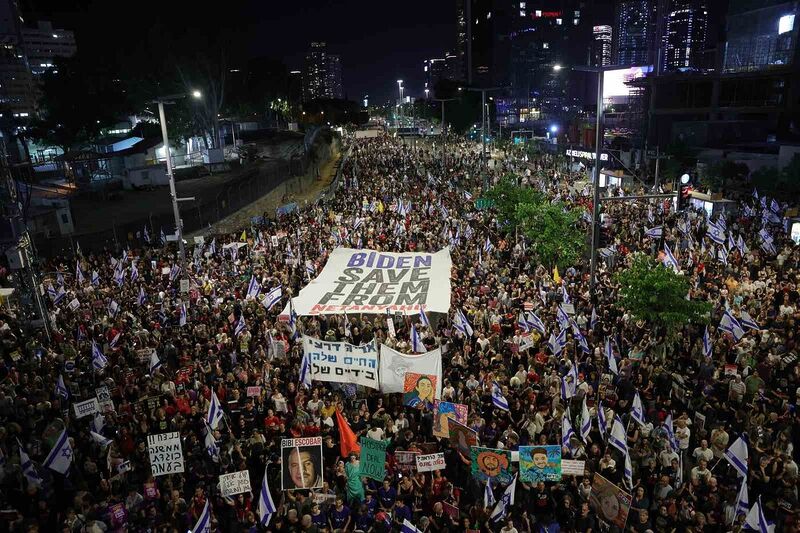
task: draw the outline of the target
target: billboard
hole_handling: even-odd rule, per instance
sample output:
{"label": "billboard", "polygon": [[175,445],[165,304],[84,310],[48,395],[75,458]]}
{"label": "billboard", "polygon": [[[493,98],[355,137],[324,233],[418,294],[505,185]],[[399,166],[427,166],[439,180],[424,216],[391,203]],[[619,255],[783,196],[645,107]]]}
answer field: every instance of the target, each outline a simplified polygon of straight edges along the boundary
{"label": "billboard", "polygon": [[627,103],[627,99],[631,94],[633,89],[625,83],[643,77],[653,71],[653,65],[646,66],[636,66],[625,68],[605,71],[603,81],[603,98],[606,103]]}

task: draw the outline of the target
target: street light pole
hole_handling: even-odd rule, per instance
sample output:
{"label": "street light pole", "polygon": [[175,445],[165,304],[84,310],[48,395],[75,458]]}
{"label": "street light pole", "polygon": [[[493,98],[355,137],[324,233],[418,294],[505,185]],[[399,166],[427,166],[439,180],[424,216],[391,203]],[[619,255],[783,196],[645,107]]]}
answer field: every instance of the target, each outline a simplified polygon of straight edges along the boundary
{"label": "street light pole", "polygon": [[485,147],[485,141],[486,135],[485,131],[486,125],[486,92],[502,89],[500,87],[494,87],[490,88],[466,88],[466,90],[476,92],[482,92],[482,123],[481,127],[482,141],[482,151],[481,149],[482,162],[484,169],[484,188],[488,188],[488,176],[486,168],[487,162]]}
{"label": "street light pole", "polygon": [[597,242],[599,238],[599,230],[600,176],[601,155],[603,135],[602,130],[603,126],[602,122],[603,112],[603,89],[604,71],[599,69],[598,74],[597,109],[596,120],[595,159],[592,221],[592,239],[590,267],[590,294],[594,295],[596,280],[597,256]]}
{"label": "street light pole", "polygon": [[443,172],[446,164],[445,151],[446,144],[445,139],[445,102],[453,101],[458,98],[448,98],[446,99],[434,98],[434,101],[437,101],[441,103],[441,129],[442,151],[442,167]]}

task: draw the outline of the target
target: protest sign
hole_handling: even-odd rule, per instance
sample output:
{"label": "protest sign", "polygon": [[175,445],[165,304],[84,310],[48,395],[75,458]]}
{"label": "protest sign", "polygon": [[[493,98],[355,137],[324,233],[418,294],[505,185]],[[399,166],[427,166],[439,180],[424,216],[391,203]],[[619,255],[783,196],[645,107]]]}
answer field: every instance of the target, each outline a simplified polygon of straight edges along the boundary
{"label": "protest sign", "polygon": [[441,501],[444,513],[448,515],[452,520],[458,520],[460,513],[459,508],[449,503]]}
{"label": "protest sign", "polygon": [[585,461],[577,460],[568,460],[562,458],[561,465],[562,475],[583,476],[585,472]]}
{"label": "protest sign", "polygon": [[248,470],[243,470],[241,471],[225,474],[219,476],[219,484],[220,492],[223,497],[244,493],[248,493],[251,491],[251,487]]}
{"label": "protest sign", "polygon": [[434,409],[435,393],[437,382],[437,376],[421,374],[410,372],[406,374],[404,381],[404,405],[411,407],[418,408],[425,407],[429,409]]}
{"label": "protest sign", "polygon": [[419,452],[397,450],[399,451],[395,451],[395,462],[397,466],[401,471],[405,472],[409,472],[416,469],[416,457]]}
{"label": "protest sign", "polygon": [[360,474],[382,482],[386,475],[386,468],[385,470],[387,441],[377,440],[362,437],[359,441],[361,449],[360,454]]}
{"label": "protest sign", "polygon": [[[447,313],[450,308],[450,281],[452,264],[448,248],[435,253],[393,253],[343,248],[337,248],[332,251],[322,272],[291,301],[296,313],[301,316],[327,314],[358,313],[384,314],[387,310],[398,311],[406,315],[416,315],[422,307],[429,312]],[[289,315],[288,305],[281,314]]]}
{"label": "protest sign", "polygon": [[257,397],[261,395],[261,386],[248,386],[247,389],[247,397]]}
{"label": "protest sign", "polygon": [[512,480],[513,476],[510,470],[511,464],[511,456],[508,450],[495,449],[480,447],[473,447],[470,449],[472,462],[471,469],[472,476],[482,483],[486,483],[487,479],[504,484],[509,484]]}
{"label": "protest sign", "polygon": [[632,496],[615,485],[598,473],[595,473],[589,498],[590,505],[595,511],[600,519],[624,530],[628,516],[632,500]]}
{"label": "protest sign", "polygon": [[164,475],[184,472],[184,459],[181,446],[180,433],[176,432],[169,432],[160,434],[148,435],[148,449],[152,475],[155,477]]}
{"label": "protest sign", "polygon": [[444,438],[449,438],[449,430],[448,421],[451,419],[463,424],[467,424],[468,413],[468,409],[466,405],[436,400],[434,402],[433,425],[432,434],[437,437]]}
{"label": "protest sign", "polygon": [[453,420],[449,420],[448,425],[450,446],[458,450],[460,453],[466,457],[470,457],[471,451],[471,447],[478,445],[477,433],[464,425]]}
{"label": "protest sign", "polygon": [[520,480],[527,482],[536,483],[540,481],[560,481],[562,476],[562,470],[561,445],[542,445],[540,446],[521,446],[519,449],[519,456]]}
{"label": "protest sign", "polygon": [[282,461],[282,490],[288,490],[322,488],[323,459],[322,454],[322,437],[310,437],[309,438],[287,439],[282,439],[281,443]]}
{"label": "protest sign", "polygon": [[418,472],[424,472],[437,470],[441,470],[445,468],[445,462],[444,453],[435,453],[431,454],[417,455],[416,460],[416,464]]}
{"label": "protest sign", "polygon": [[442,380],[442,352],[440,348],[423,354],[403,354],[385,345],[381,345],[380,352],[380,388],[382,393],[400,393],[404,392],[405,375],[409,372],[437,376],[435,398],[441,398]]}
{"label": "protest sign", "polygon": [[379,390],[378,365],[378,354],[375,341],[359,346],[352,345],[345,342],[328,342],[303,335],[303,352],[311,357],[311,380],[342,383],[352,383]]}
{"label": "protest sign", "polygon": [[92,398],[92,399],[81,402],[74,403],[73,406],[75,414],[77,418],[82,418],[86,416],[92,415],[99,411],[99,406],[98,402],[96,398]]}

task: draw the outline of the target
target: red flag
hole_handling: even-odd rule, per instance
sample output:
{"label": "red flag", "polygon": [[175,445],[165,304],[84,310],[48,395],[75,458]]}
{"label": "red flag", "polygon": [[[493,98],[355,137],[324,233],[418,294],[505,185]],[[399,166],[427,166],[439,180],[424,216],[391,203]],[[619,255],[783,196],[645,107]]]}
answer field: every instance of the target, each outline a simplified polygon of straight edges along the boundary
{"label": "red flag", "polygon": [[356,436],[338,409],[336,411],[336,416],[339,428],[341,452],[341,457],[347,457],[352,453],[360,454],[360,447]]}

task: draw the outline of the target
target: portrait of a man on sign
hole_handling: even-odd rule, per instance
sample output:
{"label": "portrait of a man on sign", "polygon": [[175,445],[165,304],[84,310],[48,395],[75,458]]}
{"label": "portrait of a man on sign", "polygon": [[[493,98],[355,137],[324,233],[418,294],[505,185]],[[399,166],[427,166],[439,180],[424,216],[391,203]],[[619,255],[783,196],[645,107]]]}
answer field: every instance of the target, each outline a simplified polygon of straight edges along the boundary
{"label": "portrait of a man on sign", "polygon": [[561,445],[541,445],[539,446],[521,446],[519,449],[520,478],[522,481],[535,483],[539,481],[560,481],[562,476],[561,467]]}
{"label": "portrait of a man on sign", "polygon": [[[322,488],[322,449],[320,445],[282,446],[282,490],[310,489]],[[283,442],[302,440],[304,439],[287,439]]]}
{"label": "portrait of a man on sign", "polygon": [[413,373],[406,373],[404,384],[404,405],[416,408],[425,408],[432,410],[434,406],[437,377],[433,375],[429,375]]}

